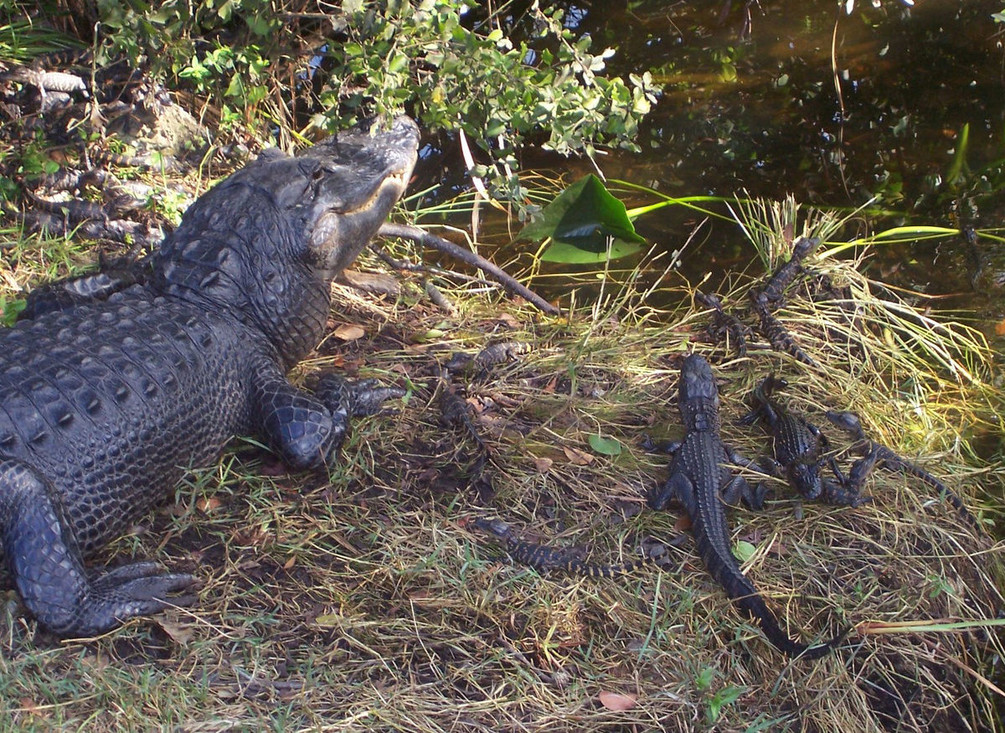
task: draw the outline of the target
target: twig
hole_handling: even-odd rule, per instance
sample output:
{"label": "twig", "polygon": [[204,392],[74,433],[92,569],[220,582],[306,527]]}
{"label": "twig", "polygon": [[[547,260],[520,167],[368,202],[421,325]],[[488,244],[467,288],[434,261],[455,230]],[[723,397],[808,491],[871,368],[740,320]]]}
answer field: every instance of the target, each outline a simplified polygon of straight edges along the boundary
{"label": "twig", "polygon": [[495,285],[492,281],[485,278],[435,266],[395,259],[388,254],[381,246],[372,242],[370,246],[375,255],[390,268],[400,271],[436,275],[469,283],[473,283],[481,285]]}
{"label": "twig", "polygon": [[452,315],[457,315],[457,310],[445,295],[430,282],[427,279],[424,283],[424,289],[427,295],[434,304],[442,310]]}
{"label": "twig", "polygon": [[377,234],[387,237],[397,237],[410,240],[444,253],[471,266],[482,270],[493,277],[504,289],[523,298],[545,313],[559,316],[560,310],[526,287],[495,265],[476,254],[442,238],[415,227],[404,225],[385,223],[380,228]]}

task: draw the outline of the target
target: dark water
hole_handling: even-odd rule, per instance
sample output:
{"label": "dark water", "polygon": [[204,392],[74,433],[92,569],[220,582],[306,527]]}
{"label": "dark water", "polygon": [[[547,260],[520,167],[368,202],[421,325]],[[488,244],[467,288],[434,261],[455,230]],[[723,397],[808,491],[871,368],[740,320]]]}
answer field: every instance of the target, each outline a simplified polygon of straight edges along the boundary
{"label": "dark water", "polygon": [[[780,199],[791,192],[800,203],[825,207],[856,207],[875,197],[888,216],[868,220],[873,231],[907,223],[994,228],[1004,220],[1005,99],[1002,30],[991,18],[1005,3],[918,0],[912,9],[898,0],[884,0],[877,10],[870,0],[859,0],[850,16],[834,0],[809,2],[762,0],[758,3],[689,3],[644,2],[567,4],[569,25],[594,39],[593,51],[610,45],[619,51],[609,62],[609,72],[622,75],[650,70],[665,90],[643,133],[641,154],[614,153],[600,160],[605,175],[654,187],[671,195],[749,195]],[[976,247],[956,238],[939,243],[883,247],[873,262],[887,278],[926,292],[956,294],[950,304],[974,309],[988,334],[1005,315],[1005,247],[979,237]],[[680,271],[693,282],[712,272],[713,284],[730,268],[748,266],[754,255],[734,224],[711,221],[702,234],[702,243],[688,249]],[[697,215],[678,209],[648,215],[637,222],[641,234],[669,250],[680,248],[691,232]],[[550,295],[561,294],[563,285],[544,277],[535,284]],[[570,181],[591,167],[576,162],[563,164]],[[964,166],[957,157],[965,125],[968,129]]]}
{"label": "dark water", "polygon": [[[658,3],[645,3],[603,23],[603,27],[631,26],[633,43],[621,46],[624,55],[614,63],[656,62],[670,85],[652,120],[652,133],[660,145],[642,160],[622,156],[604,168],[616,177],[653,182],[668,192],[734,194],[744,191],[775,199],[792,192],[798,202],[826,207],[855,207],[873,198],[896,215],[871,222],[875,229],[910,222],[951,226],[998,227],[1003,217],[1005,94],[1003,90],[1001,32],[990,16],[1001,3],[919,0],[914,8],[886,0],[878,10],[863,2],[848,16],[833,2],[763,3],[751,9],[748,40],[742,38],[746,15],[740,7],[723,18],[718,11],[673,17]],[[880,258],[876,265],[888,269],[901,262],[897,277],[905,284],[933,292],[958,292],[990,321],[1002,315],[999,247],[979,239],[977,252],[958,239],[935,246],[901,247]],[[672,214],[642,222],[654,237],[671,239],[682,230],[680,217]],[[965,165],[955,181],[948,180],[965,124],[968,128]],[[716,225],[716,236],[735,242],[735,229]],[[743,255],[728,247],[708,255],[729,260]],[[836,68],[841,94],[834,88]]]}

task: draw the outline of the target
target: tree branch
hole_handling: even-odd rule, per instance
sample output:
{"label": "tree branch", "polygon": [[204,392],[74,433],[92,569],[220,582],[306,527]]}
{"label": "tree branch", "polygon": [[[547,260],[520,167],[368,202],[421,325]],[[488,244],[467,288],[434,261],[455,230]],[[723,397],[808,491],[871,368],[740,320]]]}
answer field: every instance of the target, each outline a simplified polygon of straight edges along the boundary
{"label": "tree branch", "polygon": [[514,278],[495,265],[476,254],[445,239],[415,227],[385,222],[378,231],[379,236],[407,239],[441,252],[453,258],[487,273],[509,293],[519,295],[542,311],[552,315],[560,315],[560,310],[520,283]]}

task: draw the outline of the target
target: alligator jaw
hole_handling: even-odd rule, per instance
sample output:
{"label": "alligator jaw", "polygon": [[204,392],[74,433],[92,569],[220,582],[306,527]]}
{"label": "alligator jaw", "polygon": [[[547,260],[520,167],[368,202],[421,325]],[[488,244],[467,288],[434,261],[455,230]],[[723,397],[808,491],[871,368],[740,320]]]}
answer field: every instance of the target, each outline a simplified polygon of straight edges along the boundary
{"label": "alligator jaw", "polygon": [[[315,146],[304,153],[305,163],[314,163],[314,199],[308,219],[313,225],[308,234],[309,249],[316,263],[332,279],[353,262],[387,217],[391,209],[405,190],[417,157],[419,134],[417,126],[409,117],[398,117],[387,131],[373,135],[360,128]],[[351,190],[345,187],[346,179],[355,182]]]}

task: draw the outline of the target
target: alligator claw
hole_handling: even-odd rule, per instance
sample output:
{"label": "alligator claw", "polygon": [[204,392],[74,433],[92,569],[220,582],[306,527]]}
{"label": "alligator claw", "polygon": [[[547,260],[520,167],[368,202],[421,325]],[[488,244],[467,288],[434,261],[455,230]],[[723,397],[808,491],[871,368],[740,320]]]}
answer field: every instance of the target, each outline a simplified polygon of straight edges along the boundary
{"label": "alligator claw", "polygon": [[682,441],[678,440],[674,441],[657,441],[647,434],[644,434],[639,444],[641,449],[648,453],[655,453],[672,455],[678,451],[682,445]]}
{"label": "alligator claw", "polygon": [[179,605],[176,598],[168,599],[170,595],[186,589],[198,583],[198,578],[190,574],[182,573],[162,573],[163,567],[154,562],[140,562],[115,568],[101,574],[91,581],[91,592],[96,595],[136,602],[158,603],[163,607],[170,605]]}
{"label": "alligator claw", "polygon": [[197,594],[178,594],[198,583],[198,579],[190,574],[176,573],[162,573],[163,568],[155,562],[140,562],[119,567],[103,572],[89,582],[87,592],[75,613],[62,628],[53,624],[47,624],[54,631],[62,635],[72,635],[82,637],[94,636],[114,628],[129,619],[153,614],[171,607],[192,605],[197,598]]}
{"label": "alligator claw", "polygon": [[741,495],[741,498],[751,510],[759,511],[763,509],[768,489],[763,482],[758,482],[751,486],[748,481],[747,488],[747,492]]}
{"label": "alligator claw", "polygon": [[654,510],[659,511],[665,508],[673,498],[673,491],[664,483],[651,487],[646,493],[646,500],[649,507]]}
{"label": "alligator claw", "polygon": [[381,387],[376,379],[368,379],[352,382],[332,372],[322,376],[315,391],[315,396],[333,412],[344,411],[346,415],[353,417],[371,416],[382,411],[384,402],[391,399],[401,398],[407,394],[407,390],[395,387]]}

